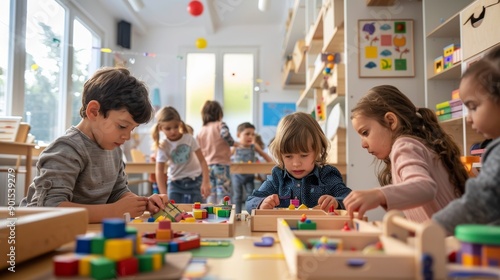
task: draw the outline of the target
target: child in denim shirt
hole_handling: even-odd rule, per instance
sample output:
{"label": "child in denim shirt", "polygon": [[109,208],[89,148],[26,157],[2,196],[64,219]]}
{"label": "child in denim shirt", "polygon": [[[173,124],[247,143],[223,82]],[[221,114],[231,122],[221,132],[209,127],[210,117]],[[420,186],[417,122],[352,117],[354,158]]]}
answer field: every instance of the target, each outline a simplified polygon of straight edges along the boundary
{"label": "child in denim shirt", "polygon": [[[240,146],[233,149],[233,162],[238,163],[252,163],[256,162],[256,152],[268,162],[272,162],[271,157],[264,152],[260,146],[254,144],[255,138],[255,126],[248,122],[244,122],[237,127],[237,136],[239,139]],[[236,213],[241,213],[241,209],[242,203],[247,199],[243,199],[243,190],[248,196],[253,192],[255,184],[254,185],[255,175],[253,174],[232,174],[231,177],[233,192],[233,201],[236,205]]]}
{"label": "child in denim shirt", "polygon": [[279,122],[275,139],[270,145],[270,152],[278,165],[272,169],[272,174],[246,201],[247,210],[250,214],[252,209],[271,209],[275,207],[288,207],[291,199],[297,199],[309,208],[318,207],[326,211],[332,206],[337,209],[344,209],[343,200],[351,191],[344,183],[338,169],[326,163],[327,154],[329,143],[318,123],[308,114],[301,112],[297,112],[286,116]]}

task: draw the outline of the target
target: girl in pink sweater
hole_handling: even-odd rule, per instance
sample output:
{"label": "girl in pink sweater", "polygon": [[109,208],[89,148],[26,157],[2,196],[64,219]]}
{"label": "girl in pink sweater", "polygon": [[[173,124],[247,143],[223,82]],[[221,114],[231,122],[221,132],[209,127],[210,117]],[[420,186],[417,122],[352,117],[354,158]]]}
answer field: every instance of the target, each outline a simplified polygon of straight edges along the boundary
{"label": "girl in pink sweater", "polygon": [[382,188],[367,190],[353,191],[345,198],[344,203],[350,216],[357,211],[360,218],[368,210],[381,206],[387,210],[397,209],[403,211],[407,219],[417,222],[422,222],[431,218],[433,214],[443,208],[451,201],[461,196],[464,192],[464,186],[468,176],[467,172],[460,159],[460,152],[459,148],[449,135],[441,128],[433,111],[427,108],[416,108],[410,99],[393,86],[383,85],[372,88],[357,104],[352,110],[351,120],[354,128],[360,136],[362,141],[362,147],[381,161],[379,166],[378,179]]}

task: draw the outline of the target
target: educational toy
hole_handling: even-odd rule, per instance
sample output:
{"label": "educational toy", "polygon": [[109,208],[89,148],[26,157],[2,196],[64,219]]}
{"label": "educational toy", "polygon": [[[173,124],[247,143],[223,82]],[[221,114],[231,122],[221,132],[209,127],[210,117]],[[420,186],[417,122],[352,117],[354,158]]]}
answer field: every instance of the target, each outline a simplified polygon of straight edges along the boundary
{"label": "educational toy", "polygon": [[[54,250],[59,247],[65,244],[73,241],[75,236],[86,232],[88,220],[88,215],[86,210],[82,208],[62,208],[40,207],[21,208],[15,207],[14,211],[6,207],[0,207],[0,234],[1,238],[0,245],[0,270],[11,266],[10,261],[15,265],[32,258]],[[11,210],[14,215],[10,215]]]}
{"label": "educational toy", "polygon": [[[177,231],[183,231],[200,233],[201,237],[230,237],[234,236],[235,206],[231,205],[224,206],[224,205],[201,204],[199,209],[207,209],[207,219],[200,219],[193,217],[193,222],[180,221],[171,223],[172,230]],[[150,215],[149,213],[145,212],[142,216],[130,221],[127,225],[130,227],[136,228],[140,233],[150,232],[154,232],[158,225],[158,221],[154,222],[148,222]],[[191,215],[195,207],[193,204],[175,204],[175,207],[185,215]],[[227,210],[221,208],[230,208],[231,210],[228,215]],[[221,211],[221,215],[217,217],[217,212]],[[227,217],[222,217],[227,215]]]}
{"label": "educational toy", "polygon": [[[318,223],[325,221],[333,223],[339,230],[344,226],[344,222],[350,220],[346,210],[336,210],[333,212],[326,212],[320,209],[290,209],[284,208],[282,209],[253,209],[251,213],[251,230],[254,231],[275,232],[277,230],[276,225],[276,220],[279,218],[295,218],[299,219],[304,214],[310,219]],[[304,225],[304,227],[308,227],[308,225]],[[364,220],[367,220],[365,216]]]}
{"label": "educational toy", "polygon": [[[176,280],[179,276],[179,269],[172,269],[172,264],[184,268],[189,261],[190,255],[181,259],[175,258],[175,262],[168,258],[169,253],[184,251],[201,247],[199,234],[184,232],[173,232],[167,236],[162,236],[158,233],[165,231],[171,231],[170,226],[171,221],[160,221],[155,233],[141,234],[134,228],[127,227],[123,219],[103,219],[101,233],[90,233],[76,236],[76,250],[72,253],[57,255],[53,258],[53,273],[55,277],[73,278],[90,277],[94,279],[124,279],[129,276],[135,279],[171,279],[173,275]],[[99,255],[90,251],[94,240],[99,240],[97,246],[101,247]],[[104,242],[99,241],[104,238]]]}
{"label": "educational toy", "polygon": [[[444,232],[441,227],[431,221],[418,224],[406,220],[400,211],[390,211],[384,217],[382,232],[375,232],[328,230],[294,230],[297,220],[284,218],[277,218],[278,234],[288,267],[292,275],[299,279],[442,279],[446,279],[446,262]],[[315,249],[322,239],[323,246]],[[355,219],[355,224],[362,221]],[[414,239],[411,234],[415,235]]]}

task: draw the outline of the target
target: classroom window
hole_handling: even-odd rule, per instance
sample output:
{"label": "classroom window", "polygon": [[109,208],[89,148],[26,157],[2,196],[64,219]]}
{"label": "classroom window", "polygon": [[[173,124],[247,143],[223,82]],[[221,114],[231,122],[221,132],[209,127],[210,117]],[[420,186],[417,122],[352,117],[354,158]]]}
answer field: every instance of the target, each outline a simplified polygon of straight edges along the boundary
{"label": "classroom window", "polygon": [[254,104],[253,91],[255,76],[255,69],[256,53],[254,50],[242,51],[234,51],[223,49],[208,53],[188,53],[186,56],[186,123],[192,125],[196,133],[202,126],[201,109],[206,100],[216,100],[223,106],[224,116],[223,120],[227,123],[233,136],[236,137],[236,129],[239,124],[243,122],[250,122],[255,124],[254,115]]}
{"label": "classroom window", "polygon": [[0,116],[5,116],[7,113],[7,81],[9,49],[10,33],[9,31],[10,27],[10,1],[5,1],[0,1],[0,51],[0,71]]}
{"label": "classroom window", "polygon": [[195,129],[195,133],[201,128],[203,124],[201,116],[201,109],[206,100],[213,100],[215,96],[215,76],[216,66],[215,62],[216,56],[212,53],[188,53],[186,59],[186,109],[186,123],[190,125]]}
{"label": "classroom window", "polygon": [[28,0],[27,4],[26,41],[25,95],[24,113],[25,112],[24,120],[28,122],[31,126],[31,132],[36,138],[39,141],[49,142],[59,135],[58,127],[64,120],[61,110],[61,93],[65,90],[61,90],[63,53],[64,34],[66,12],[63,7],[53,0]]}
{"label": "classroom window", "polygon": [[79,20],[75,18],[73,25],[73,34],[77,34],[79,36],[73,36],[73,66],[71,76],[72,83],[71,84],[71,90],[68,97],[71,103],[71,125],[75,125],[79,123],[81,119],[79,112],[81,105],[81,95],[85,81],[89,79],[91,74],[95,72],[99,66],[99,57],[100,51],[92,47],[96,46],[100,46],[100,38],[93,34],[92,30],[88,28]]}

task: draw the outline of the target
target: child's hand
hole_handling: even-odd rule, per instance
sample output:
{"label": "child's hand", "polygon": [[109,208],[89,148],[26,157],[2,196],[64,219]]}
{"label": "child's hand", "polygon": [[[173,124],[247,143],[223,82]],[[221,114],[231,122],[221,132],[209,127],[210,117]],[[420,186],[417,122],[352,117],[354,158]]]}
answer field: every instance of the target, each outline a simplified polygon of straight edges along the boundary
{"label": "child's hand", "polygon": [[259,209],[272,209],[279,205],[281,203],[277,194],[274,194],[269,196],[264,199],[259,207]]}
{"label": "child's hand", "polygon": [[373,209],[381,205],[386,205],[386,200],[384,194],[378,189],[371,189],[373,190],[352,191],[344,200],[344,204],[346,208],[351,219],[352,219],[354,215],[353,212],[358,212],[358,219],[362,219],[366,211]]}
{"label": "child's hand", "polygon": [[147,209],[151,214],[153,214],[157,213],[160,209],[164,209],[168,203],[168,196],[165,194],[153,194],[148,198]]}
{"label": "child's hand", "polygon": [[327,212],[333,204],[334,208],[335,210],[338,206],[338,203],[336,199],[332,196],[328,195],[322,195],[318,200],[318,204],[319,208]]}
{"label": "child's hand", "polygon": [[211,192],[211,187],[210,183],[202,183],[201,190],[202,197],[205,199],[210,196]]}
{"label": "child's hand", "polygon": [[113,209],[117,213],[113,216],[120,217],[125,213],[129,213],[131,217],[138,217],[142,215],[146,209],[148,202],[148,198],[134,195],[127,195],[124,196],[114,203]]}

